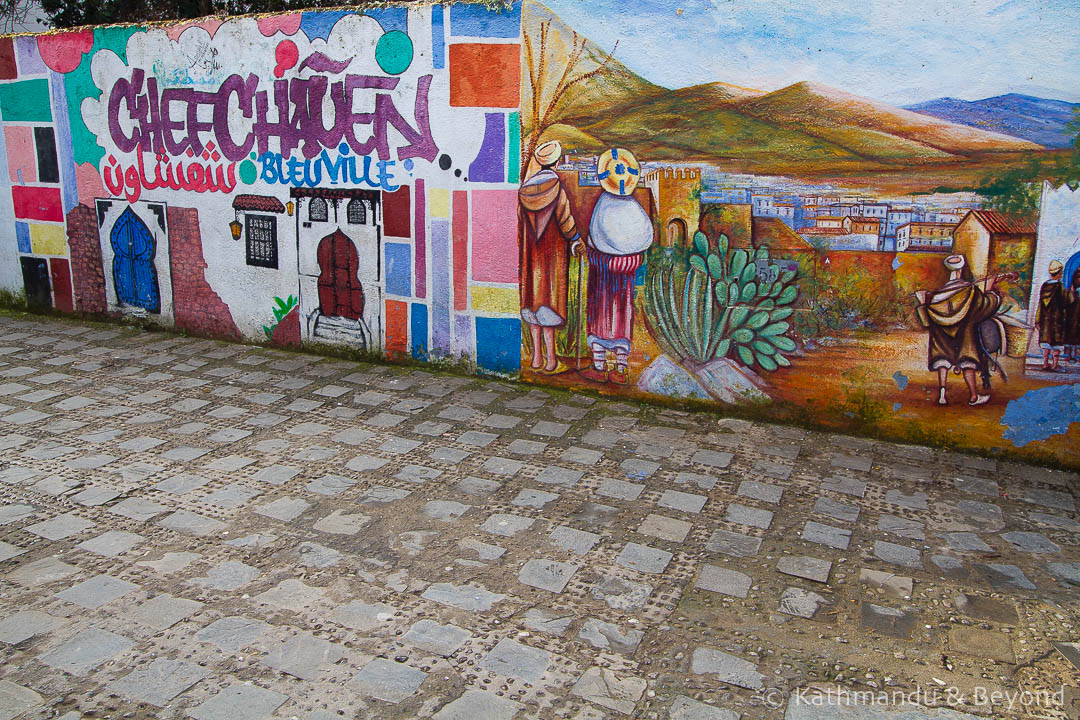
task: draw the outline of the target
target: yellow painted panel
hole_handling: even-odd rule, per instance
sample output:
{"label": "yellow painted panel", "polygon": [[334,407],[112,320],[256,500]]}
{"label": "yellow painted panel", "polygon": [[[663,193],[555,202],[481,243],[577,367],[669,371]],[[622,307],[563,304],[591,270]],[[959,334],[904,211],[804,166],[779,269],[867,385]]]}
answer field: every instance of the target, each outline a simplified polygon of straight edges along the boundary
{"label": "yellow painted panel", "polygon": [[450,218],[450,194],[448,189],[432,188],[429,192],[430,217],[434,218]]}
{"label": "yellow painted panel", "polygon": [[479,312],[516,313],[520,311],[519,290],[515,287],[498,287],[474,286],[470,288],[472,303],[472,309]]}
{"label": "yellow painted panel", "polygon": [[33,254],[48,255],[67,255],[66,236],[64,227],[60,225],[30,224],[30,233],[31,245]]}

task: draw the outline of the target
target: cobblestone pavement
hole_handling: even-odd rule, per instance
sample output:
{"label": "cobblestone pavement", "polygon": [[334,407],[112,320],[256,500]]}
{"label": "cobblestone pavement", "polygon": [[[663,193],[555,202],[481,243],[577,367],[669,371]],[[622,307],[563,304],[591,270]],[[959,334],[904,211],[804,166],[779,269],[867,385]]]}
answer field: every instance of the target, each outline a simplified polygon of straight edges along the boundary
{"label": "cobblestone pavement", "polygon": [[[1006,704],[980,692],[1029,690],[1025,717],[1066,718],[1047,692],[1080,685],[1080,674],[1051,643],[1077,640],[1080,531],[1071,474],[950,453],[603,400],[483,379],[464,378],[67,321],[0,319],[0,718],[195,718],[199,720],[406,718],[635,717],[689,719],[894,717],[885,707],[842,709],[810,705],[804,688],[921,692],[923,699],[982,715],[1011,716]],[[903,718],[960,717],[923,709]]]}

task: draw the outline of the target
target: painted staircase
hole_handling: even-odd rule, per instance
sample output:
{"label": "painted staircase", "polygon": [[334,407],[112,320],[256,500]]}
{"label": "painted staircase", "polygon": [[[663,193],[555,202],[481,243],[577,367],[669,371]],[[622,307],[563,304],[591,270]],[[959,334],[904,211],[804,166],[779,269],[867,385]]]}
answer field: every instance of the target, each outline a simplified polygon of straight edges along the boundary
{"label": "painted staircase", "polygon": [[320,313],[316,316],[312,331],[313,338],[324,343],[354,347],[361,349],[369,349],[370,332],[363,320],[357,320],[336,316],[327,316]]}

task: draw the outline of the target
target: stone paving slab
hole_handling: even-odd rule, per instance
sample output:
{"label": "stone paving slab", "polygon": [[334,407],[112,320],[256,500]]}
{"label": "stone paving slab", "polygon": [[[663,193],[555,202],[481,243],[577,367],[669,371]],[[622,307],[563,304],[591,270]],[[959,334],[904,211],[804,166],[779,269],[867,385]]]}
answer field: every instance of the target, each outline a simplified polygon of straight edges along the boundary
{"label": "stone paving slab", "polygon": [[38,694],[30,689],[7,680],[0,680],[0,720],[13,720],[21,715],[44,705],[44,699]]}
{"label": "stone paving slab", "polygon": [[84,675],[115,656],[133,647],[133,641],[121,635],[97,628],[90,628],[81,632],[66,642],[39,656],[38,659],[45,664],[76,676]]}
{"label": "stone paving slab", "polygon": [[192,663],[161,658],[157,658],[144,669],[136,670],[110,684],[109,689],[117,694],[159,707],[164,707],[176,696],[204,678],[210,673],[207,669]]}

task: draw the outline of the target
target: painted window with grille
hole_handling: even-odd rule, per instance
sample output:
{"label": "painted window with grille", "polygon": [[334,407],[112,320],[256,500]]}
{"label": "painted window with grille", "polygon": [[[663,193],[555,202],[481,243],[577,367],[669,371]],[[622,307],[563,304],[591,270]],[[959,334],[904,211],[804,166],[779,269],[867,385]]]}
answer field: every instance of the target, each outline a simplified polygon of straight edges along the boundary
{"label": "painted window with grille", "polygon": [[309,204],[309,221],[318,222],[324,222],[328,220],[328,205],[325,199],[319,198],[312,198]]}
{"label": "painted window with grille", "polygon": [[350,200],[347,206],[347,220],[349,224],[367,224],[367,211],[366,204],[362,199],[355,198]]}
{"label": "painted window with grille", "polygon": [[246,233],[247,265],[277,269],[278,265],[278,255],[276,225],[276,218],[271,216],[249,214],[245,216],[246,224]]}

